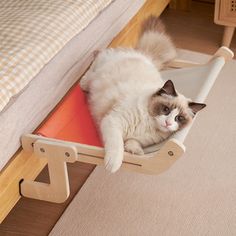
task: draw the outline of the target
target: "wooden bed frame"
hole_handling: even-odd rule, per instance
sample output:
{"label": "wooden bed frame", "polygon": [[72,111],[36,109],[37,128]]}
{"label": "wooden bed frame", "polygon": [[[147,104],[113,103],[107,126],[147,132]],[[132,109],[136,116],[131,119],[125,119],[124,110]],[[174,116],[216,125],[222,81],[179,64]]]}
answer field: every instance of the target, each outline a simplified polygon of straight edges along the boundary
{"label": "wooden bed frame", "polygon": [[[20,148],[8,164],[0,173],[0,223],[1,223],[18,201],[21,197],[19,190],[19,183],[21,179],[34,180],[46,165],[47,163],[46,159],[39,158],[35,158],[32,154],[25,152]],[[159,16],[170,2],[170,0],[147,0],[144,5],[136,15],[120,33],[118,36],[116,36],[110,45],[111,47],[124,46],[131,46],[135,44],[139,30],[140,23],[149,15],[153,14]]]}

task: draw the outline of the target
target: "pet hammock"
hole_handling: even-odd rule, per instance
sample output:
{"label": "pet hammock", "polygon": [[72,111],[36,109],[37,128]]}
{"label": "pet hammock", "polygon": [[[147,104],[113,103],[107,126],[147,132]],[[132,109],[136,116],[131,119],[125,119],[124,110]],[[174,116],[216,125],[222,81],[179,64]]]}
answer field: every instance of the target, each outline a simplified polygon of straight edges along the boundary
{"label": "pet hammock", "polygon": [[[37,130],[35,134],[27,134],[22,136],[22,146],[25,152],[33,154],[38,158],[47,158],[50,181],[50,184],[27,180],[22,180],[20,184],[20,194],[26,197],[59,203],[64,201],[68,198],[70,191],[66,162],[72,163],[77,161],[99,165],[103,165],[104,150],[87,105],[86,98],[79,85],[76,85],[62,101],[42,127]],[[162,77],[166,80],[171,79],[174,83],[178,91],[191,98],[195,101],[201,103],[205,101],[206,97],[213,85],[226,60],[231,60],[234,53],[225,47],[221,47],[206,64],[201,64],[185,61],[176,60],[171,65],[172,69],[169,69],[162,72]],[[180,157],[185,151],[185,147],[183,143],[191,127],[190,125],[184,129],[176,133],[163,143],[146,148],[144,156],[139,156],[125,152],[122,168],[148,174],[158,174],[170,168]]]}

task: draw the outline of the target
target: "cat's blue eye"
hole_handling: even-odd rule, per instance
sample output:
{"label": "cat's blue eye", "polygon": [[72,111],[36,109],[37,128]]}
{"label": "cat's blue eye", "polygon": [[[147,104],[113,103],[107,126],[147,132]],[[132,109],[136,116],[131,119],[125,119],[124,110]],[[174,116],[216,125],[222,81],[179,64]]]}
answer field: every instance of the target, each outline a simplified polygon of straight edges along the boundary
{"label": "cat's blue eye", "polygon": [[181,122],[185,120],[185,118],[183,116],[179,115],[178,114],[175,118],[175,121]]}
{"label": "cat's blue eye", "polygon": [[168,112],[170,111],[169,107],[165,106],[163,107],[163,111],[167,113]]}

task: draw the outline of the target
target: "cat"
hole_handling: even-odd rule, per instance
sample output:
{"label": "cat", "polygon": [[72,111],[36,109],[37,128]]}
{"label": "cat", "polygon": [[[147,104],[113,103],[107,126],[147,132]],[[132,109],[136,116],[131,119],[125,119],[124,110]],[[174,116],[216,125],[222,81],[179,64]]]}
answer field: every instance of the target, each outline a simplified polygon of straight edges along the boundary
{"label": "cat", "polygon": [[159,71],[168,65],[169,62],[175,58],[176,54],[176,50],[170,38],[165,31],[165,27],[158,17],[151,16],[143,22],[140,36],[136,48],[110,48],[99,52],[86,74],[82,78],[80,82],[81,88],[88,93],[88,99],[91,112],[100,130],[104,144],[105,152],[104,160],[106,169],[112,172],[116,172],[122,164],[124,151],[139,155],[144,155],[143,148],[150,145],[159,143],[167,138],[175,132],[182,129],[190,123],[197,112],[204,108],[205,104],[193,102],[181,94],[177,92],[171,79],[164,83],[162,79]]}

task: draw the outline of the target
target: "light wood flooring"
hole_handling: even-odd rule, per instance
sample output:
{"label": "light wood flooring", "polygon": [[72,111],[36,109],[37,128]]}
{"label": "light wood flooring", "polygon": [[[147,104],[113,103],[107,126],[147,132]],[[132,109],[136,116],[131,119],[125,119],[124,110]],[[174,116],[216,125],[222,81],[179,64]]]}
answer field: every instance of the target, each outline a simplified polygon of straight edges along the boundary
{"label": "light wood flooring", "polygon": [[[213,54],[218,48],[221,44],[223,33],[224,27],[219,25],[214,24],[214,4],[204,2],[192,1],[191,7],[191,11],[177,11],[169,8],[164,11],[161,17],[166,25],[167,29],[169,33],[172,37],[177,47],[200,52],[208,54]],[[230,48],[236,53],[236,35],[234,35]]]}
{"label": "light wood flooring", "polygon": [[[71,189],[71,197],[63,204],[55,204],[22,198],[0,226],[0,236],[44,236],[48,234],[73,197],[79,190],[92,171],[94,166],[87,164],[78,163],[68,165]],[[167,8],[162,15],[162,18],[167,27],[168,31],[173,38],[177,47],[209,54],[214,53],[220,45],[223,31],[223,27],[213,24],[214,4],[195,2],[193,0],[191,10],[186,12],[182,11],[178,11]],[[43,180],[47,180],[47,171],[44,170],[37,179]],[[232,41],[231,48],[236,52],[236,41],[235,36]]]}

